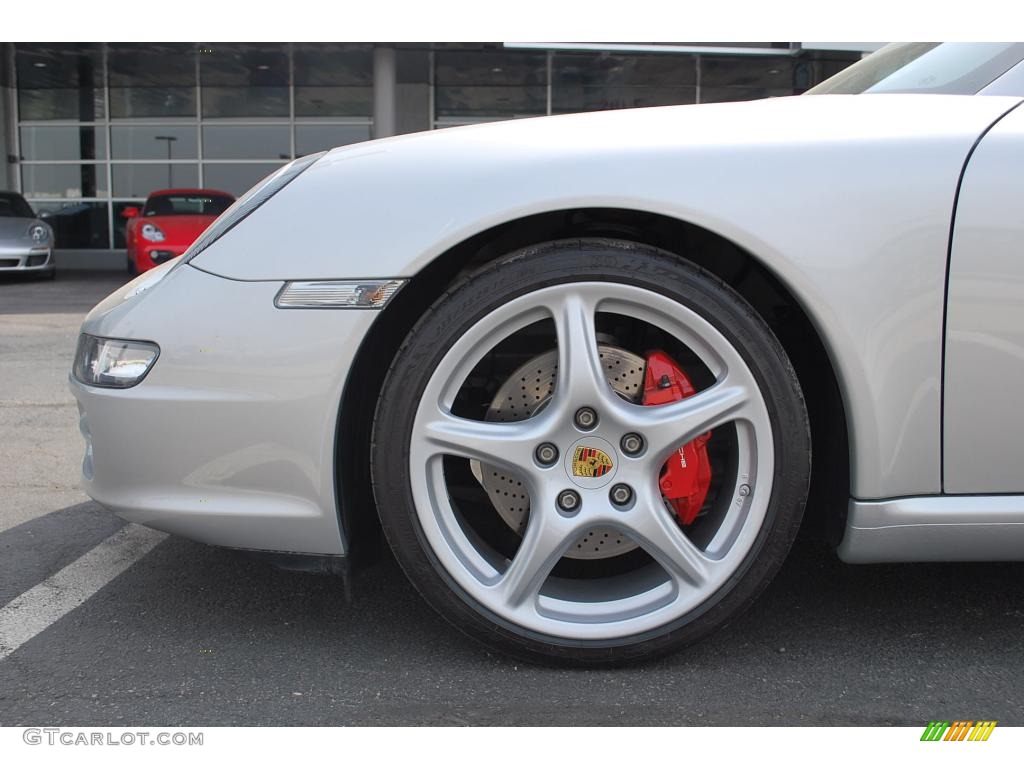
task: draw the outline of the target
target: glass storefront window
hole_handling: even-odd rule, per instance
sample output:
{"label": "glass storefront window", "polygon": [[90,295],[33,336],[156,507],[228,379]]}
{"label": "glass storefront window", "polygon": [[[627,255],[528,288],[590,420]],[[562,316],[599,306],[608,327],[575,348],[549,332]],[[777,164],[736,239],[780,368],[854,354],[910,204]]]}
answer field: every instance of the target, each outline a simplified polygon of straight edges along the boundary
{"label": "glass storefront window", "polygon": [[274,125],[216,125],[206,124],[203,128],[203,149],[204,159],[265,159],[270,158],[291,159],[290,127],[286,124]]}
{"label": "glass storefront window", "polygon": [[33,164],[21,165],[22,191],[23,197],[49,199],[95,197],[104,197],[108,195],[105,170],[105,165],[89,164]]}
{"label": "glass storefront window", "polygon": [[107,216],[107,203],[103,202],[33,202],[32,204],[38,216],[53,227],[55,244],[57,248],[101,249],[110,247]]}
{"label": "glass storefront window", "polygon": [[[252,43],[58,43],[8,45],[14,54],[15,115],[21,189],[31,204],[59,217],[66,232],[60,247],[123,247],[123,223],[117,214],[129,201],[137,202],[156,189],[197,186],[202,172],[204,186],[240,194],[290,158],[372,138],[375,52],[372,44],[314,43],[288,44]],[[410,44],[393,44],[396,62],[397,133],[555,113],[746,99],[799,93],[858,59],[851,53],[805,52],[793,57],[783,43],[778,55],[759,56],[515,50],[496,43]]]}
{"label": "glass storefront window", "polygon": [[396,91],[396,99],[401,108],[397,110],[396,121],[397,133],[402,134],[431,129],[432,117],[431,113],[432,97],[431,74],[431,56],[429,51],[416,49],[406,49],[398,48],[396,52],[397,78]]}
{"label": "glass storefront window", "polygon": [[797,92],[794,86],[796,60],[791,57],[737,57],[703,56],[701,64],[701,101],[706,103],[747,100],[767,97],[792,95]]}
{"label": "glass storefront window", "polygon": [[111,118],[195,117],[196,113],[196,97],[195,46],[183,44],[149,44],[111,44],[108,50],[110,109]]}
{"label": "glass storefront window", "polygon": [[264,163],[210,163],[203,166],[204,178],[204,184],[206,188],[224,191],[239,196],[263,178],[284,164]]}
{"label": "glass storefront window", "polygon": [[102,127],[82,126],[46,125],[48,126],[24,126],[20,128],[19,139],[20,156],[22,160],[84,160],[107,159],[106,133]]}
{"label": "glass storefront window", "polygon": [[193,125],[147,125],[143,126],[116,124],[111,126],[112,158],[117,159],[140,159],[144,160],[173,159],[198,159],[197,127]]}
{"label": "glass storefront window", "polygon": [[211,87],[202,88],[202,103],[204,117],[215,118],[250,117],[285,117],[289,116],[288,91],[287,87],[268,86],[253,86],[240,89],[228,87]]}
{"label": "glass storefront window", "polygon": [[547,112],[547,63],[545,54],[498,51],[438,51],[435,55],[435,94],[437,118],[485,118],[542,115]]}
{"label": "glass storefront window", "polygon": [[238,44],[204,44],[199,54],[202,97],[202,113],[204,118],[263,117],[288,117],[290,113],[289,94],[288,57],[282,46]]}
{"label": "glass storefront window", "polygon": [[296,156],[300,156],[314,153],[319,151],[371,139],[371,129],[368,124],[362,125],[301,124],[300,124],[296,124],[295,129]]}
{"label": "glass storefront window", "polygon": [[115,163],[112,166],[113,192],[114,197],[128,197],[143,198],[148,196],[153,190],[178,187],[193,188],[198,187],[198,163],[176,163],[172,164],[152,163],[129,164]]}
{"label": "glass storefront window", "polygon": [[196,115],[195,86],[166,86],[162,88],[110,88],[111,117],[115,118],[192,117]]}
{"label": "glass storefront window", "polygon": [[368,116],[372,114],[372,88],[330,86],[295,86],[295,113],[297,117],[327,117]]}
{"label": "glass storefront window", "polygon": [[328,45],[296,46],[293,53],[295,96],[295,116],[300,117],[367,117],[372,114],[372,94],[373,78],[372,47],[367,45]]}
{"label": "glass storefront window", "polygon": [[697,96],[697,79],[696,62],[694,56],[585,54],[559,54],[553,57],[552,74],[552,113],[558,113],[695,103]]}
{"label": "glass storefront window", "polygon": [[90,122],[105,119],[102,54],[100,44],[17,44],[15,50],[19,119],[24,120],[71,120]]}

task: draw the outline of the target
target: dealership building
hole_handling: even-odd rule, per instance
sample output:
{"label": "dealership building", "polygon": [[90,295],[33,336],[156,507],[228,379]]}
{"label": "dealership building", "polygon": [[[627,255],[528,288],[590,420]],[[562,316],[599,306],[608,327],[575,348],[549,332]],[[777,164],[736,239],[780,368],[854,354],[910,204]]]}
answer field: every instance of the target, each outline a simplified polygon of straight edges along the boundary
{"label": "dealership building", "polygon": [[301,155],[368,139],[488,121],[573,112],[752,99],[799,94],[879,46],[873,43],[766,43],[590,44],[535,43],[397,44],[247,44],[3,43],[0,61],[0,189],[17,190],[55,228],[60,266],[124,265],[124,208],[141,203],[150,191],[168,187],[206,187],[239,194],[280,165]]}

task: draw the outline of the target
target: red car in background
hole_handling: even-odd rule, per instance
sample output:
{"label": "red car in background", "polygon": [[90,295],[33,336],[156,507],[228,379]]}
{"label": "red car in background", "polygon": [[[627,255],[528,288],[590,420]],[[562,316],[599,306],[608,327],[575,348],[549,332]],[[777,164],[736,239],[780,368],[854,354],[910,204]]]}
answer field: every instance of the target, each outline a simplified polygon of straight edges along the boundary
{"label": "red car in background", "polygon": [[151,193],[141,210],[135,206],[125,208],[121,214],[127,221],[126,231],[127,269],[133,273],[141,273],[182,254],[215,219],[235,202],[233,195],[218,190],[181,188],[160,190]]}

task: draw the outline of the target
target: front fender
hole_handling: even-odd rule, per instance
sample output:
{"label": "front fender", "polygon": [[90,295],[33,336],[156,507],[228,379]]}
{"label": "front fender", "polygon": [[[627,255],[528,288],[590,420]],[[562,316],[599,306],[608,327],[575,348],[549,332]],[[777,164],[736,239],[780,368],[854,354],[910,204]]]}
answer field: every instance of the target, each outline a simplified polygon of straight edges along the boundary
{"label": "front fender", "polygon": [[798,97],[743,103],[624,111],[507,122],[401,137],[334,150],[194,260],[199,268],[238,280],[410,277],[457,244],[496,225],[537,213],[576,208],[621,208],[660,214],[700,226],[727,238],[760,260],[803,305],[822,337],[835,365],[851,422],[853,495],[865,499],[940,492],[940,371],[945,262],[957,178],[971,146],[984,129],[1019,100],[1011,98],[879,95]]}

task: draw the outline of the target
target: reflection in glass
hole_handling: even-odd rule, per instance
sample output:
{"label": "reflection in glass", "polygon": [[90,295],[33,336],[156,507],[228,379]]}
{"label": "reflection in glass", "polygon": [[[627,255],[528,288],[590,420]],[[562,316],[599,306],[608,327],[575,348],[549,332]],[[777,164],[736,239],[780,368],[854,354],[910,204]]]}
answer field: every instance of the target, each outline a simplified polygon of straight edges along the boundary
{"label": "reflection in glass", "polygon": [[296,156],[300,156],[314,153],[319,151],[370,139],[370,125],[365,125],[297,124],[295,128]]}
{"label": "reflection in glass", "polygon": [[104,129],[91,126],[55,126],[21,126],[19,147],[22,160],[83,160],[106,159],[106,142]]}
{"label": "reflection in glass", "polygon": [[107,214],[107,203],[85,202],[54,203],[40,202],[33,202],[33,206],[40,218],[49,223],[54,230],[54,240],[58,248],[110,248]]}
{"label": "reflection in glass", "polygon": [[436,117],[513,117],[545,114],[547,109],[546,58],[544,54],[498,51],[438,51],[435,55],[435,79]]}
{"label": "reflection in glass", "polygon": [[87,122],[104,119],[103,61],[99,44],[15,44],[15,61],[18,83],[18,107],[20,120],[75,120]]}
{"label": "reflection in glass", "polygon": [[289,116],[288,73],[288,57],[280,46],[241,44],[204,44],[204,50],[208,47],[211,52],[199,54],[203,114],[205,118],[250,117],[285,117]]}
{"label": "reflection in glass", "polygon": [[396,99],[401,108],[397,110],[396,121],[397,134],[402,134],[430,129],[432,118],[431,112],[432,98],[430,55],[427,50],[412,50],[399,48],[396,52],[397,77]]}
{"label": "reflection in glass", "polygon": [[301,117],[329,116],[334,117],[369,117],[372,113],[372,92],[373,78],[372,47],[368,45],[345,45],[328,44],[312,46],[296,46],[294,51],[295,115]]}
{"label": "reflection in glass", "polygon": [[287,117],[289,113],[288,92],[287,87],[266,86],[256,86],[244,88],[207,87],[202,90],[202,105],[204,117],[211,118],[256,117]]}
{"label": "reflection in glass", "polygon": [[85,164],[23,164],[21,168],[22,180],[22,193],[27,198],[61,198],[104,197],[109,193],[106,187],[105,165]]}
{"label": "reflection in glass", "polygon": [[206,124],[203,128],[203,152],[206,159],[263,159],[272,158],[291,159],[290,130],[288,124],[274,125],[214,125]]}
{"label": "reflection in glass", "polygon": [[18,106],[20,120],[66,120],[95,121],[104,119],[105,114],[103,92],[94,90],[83,90],[59,88],[49,89],[18,89]]}
{"label": "reflection in glass", "polygon": [[295,113],[297,117],[369,117],[372,113],[372,87],[320,86],[295,86]]}
{"label": "reflection in glass", "polygon": [[792,89],[769,89],[758,87],[709,87],[701,88],[701,103],[714,103],[751,100],[761,99],[771,97],[788,96],[793,95]]}
{"label": "reflection in glass", "polygon": [[194,163],[179,163],[175,164],[157,163],[131,164],[113,163],[112,167],[113,193],[115,197],[147,197],[151,192],[160,189],[185,187],[194,188],[198,186],[198,165]]}
{"label": "reflection in glass", "polygon": [[113,118],[187,117],[195,116],[196,112],[195,86],[165,86],[158,88],[110,88],[110,109]]}
{"label": "reflection in glass", "polygon": [[164,125],[148,126],[118,125],[111,125],[112,155],[114,159],[196,159],[198,154],[197,128],[193,125]]}
{"label": "reflection in glass", "polygon": [[284,164],[258,163],[210,163],[204,165],[204,187],[212,189],[216,189],[240,196],[259,181]]}
{"label": "reflection in glass", "polygon": [[701,83],[701,101],[707,103],[749,100],[768,97],[792,95],[798,91],[795,85],[798,61],[790,57],[733,57],[707,56],[702,58]]}
{"label": "reflection in glass", "polygon": [[585,54],[559,54],[553,58],[552,85],[552,112],[558,113],[695,103],[697,94],[696,58],[691,56]]}
{"label": "reflection in glass", "polygon": [[702,61],[701,82],[702,86],[718,87],[729,86],[782,90],[791,88],[794,66],[797,60],[791,57],[741,57],[703,56]]}
{"label": "reflection in glass", "polygon": [[191,44],[156,43],[136,44],[116,43],[109,46],[107,59],[109,75],[110,109],[112,118],[180,117],[196,115],[195,87],[196,83],[195,62],[196,50]]}

